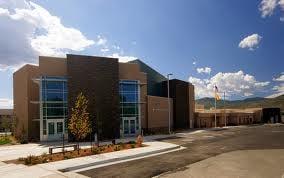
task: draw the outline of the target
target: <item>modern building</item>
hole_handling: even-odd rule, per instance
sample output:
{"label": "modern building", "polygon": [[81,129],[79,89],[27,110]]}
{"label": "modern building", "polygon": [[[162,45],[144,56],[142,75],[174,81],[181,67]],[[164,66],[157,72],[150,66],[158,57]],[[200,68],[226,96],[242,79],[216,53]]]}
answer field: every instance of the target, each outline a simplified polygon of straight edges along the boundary
{"label": "modern building", "polygon": [[0,109],[0,132],[10,132],[12,130],[13,114],[13,109]]}
{"label": "modern building", "polygon": [[[65,58],[47,57],[39,56],[39,66],[27,64],[14,73],[14,111],[18,119],[16,135],[27,134],[27,138],[31,140],[38,140],[45,141],[61,139],[63,134],[69,136],[67,124],[70,117],[71,109],[74,105],[77,96],[81,92],[86,96],[89,102],[88,107],[88,111],[92,120],[92,132],[91,137],[96,133],[100,140],[104,140],[116,138],[136,135],[141,133],[167,131],[170,124],[172,129],[180,129],[193,127],[194,113],[194,89],[193,85],[187,82],[175,79],[169,81],[170,87],[170,99],[167,98],[167,79],[162,75],[138,59],[127,63],[119,63],[118,59],[114,58],[74,55],[69,55]],[[169,112],[170,110],[171,116],[169,122]]]}

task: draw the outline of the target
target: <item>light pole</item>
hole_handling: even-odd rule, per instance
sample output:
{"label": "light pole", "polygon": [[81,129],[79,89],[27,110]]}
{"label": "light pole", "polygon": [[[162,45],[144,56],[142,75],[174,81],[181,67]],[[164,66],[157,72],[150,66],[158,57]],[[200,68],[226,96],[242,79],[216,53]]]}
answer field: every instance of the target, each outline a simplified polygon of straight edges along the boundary
{"label": "light pole", "polygon": [[225,124],[225,128],[227,125],[227,121],[226,114],[225,101],[225,90],[224,93],[224,112]]}
{"label": "light pole", "polygon": [[170,84],[169,79],[170,81],[170,76],[174,74],[169,73],[168,75],[167,73],[167,86],[168,100],[168,113],[169,127],[169,135],[171,132],[171,110],[170,112],[171,109],[170,104],[171,106],[170,101]]}

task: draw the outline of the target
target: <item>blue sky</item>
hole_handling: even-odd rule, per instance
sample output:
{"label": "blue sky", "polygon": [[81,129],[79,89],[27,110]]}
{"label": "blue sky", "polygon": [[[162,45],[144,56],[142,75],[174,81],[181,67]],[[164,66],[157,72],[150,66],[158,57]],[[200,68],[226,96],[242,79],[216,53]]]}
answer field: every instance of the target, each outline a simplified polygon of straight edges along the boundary
{"label": "blue sky", "polygon": [[[242,0],[234,1],[220,0],[216,1],[208,0],[157,0],[153,1],[113,0],[86,0],[82,1],[68,0],[38,0],[30,5],[30,1],[16,0],[0,1],[0,24],[9,24],[4,27],[0,25],[0,39],[2,38],[0,46],[5,46],[0,52],[0,78],[1,84],[0,99],[4,108],[13,97],[12,92],[12,73],[16,68],[25,63],[37,63],[37,55],[52,55],[59,56],[68,53],[111,56],[118,57],[123,61],[139,58],[163,74],[173,73],[174,77],[194,83],[196,87],[196,97],[212,96],[213,86],[217,85],[220,91],[226,91],[231,99],[240,99],[248,97],[278,95],[284,93],[284,34],[283,10],[284,4],[283,0]],[[18,38],[21,43],[5,43],[6,36]],[[26,9],[28,16],[20,16],[24,13],[15,11],[16,8],[21,9]],[[52,32],[53,27],[63,32]],[[25,29],[23,31],[15,30],[17,27]],[[45,22],[51,23],[55,25],[50,27]],[[81,35],[71,30],[71,28],[77,30]],[[56,40],[58,35],[58,44],[54,44]],[[59,19],[61,22],[53,22]],[[70,39],[68,31],[72,35]],[[3,9],[9,10],[4,13]]]}

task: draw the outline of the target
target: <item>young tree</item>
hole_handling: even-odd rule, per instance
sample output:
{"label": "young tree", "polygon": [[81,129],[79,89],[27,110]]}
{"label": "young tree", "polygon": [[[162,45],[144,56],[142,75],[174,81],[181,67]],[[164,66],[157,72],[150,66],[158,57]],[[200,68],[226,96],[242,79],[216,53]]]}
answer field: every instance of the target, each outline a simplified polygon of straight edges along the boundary
{"label": "young tree", "polygon": [[79,153],[79,141],[83,139],[89,134],[90,134],[92,130],[91,126],[91,122],[89,117],[89,113],[87,111],[88,101],[86,97],[84,96],[82,92],[80,92],[76,100],[75,105],[71,110],[71,117],[68,124],[68,128],[71,133],[75,138],[77,142],[78,146],[78,155]]}

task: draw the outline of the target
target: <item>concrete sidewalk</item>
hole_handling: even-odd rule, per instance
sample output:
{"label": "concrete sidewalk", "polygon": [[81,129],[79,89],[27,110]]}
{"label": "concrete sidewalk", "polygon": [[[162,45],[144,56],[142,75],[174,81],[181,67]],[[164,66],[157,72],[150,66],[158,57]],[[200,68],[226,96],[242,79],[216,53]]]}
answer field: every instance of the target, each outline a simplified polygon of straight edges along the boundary
{"label": "concrete sidewalk", "polygon": [[272,149],[270,150],[247,150],[235,151],[223,154],[213,157],[207,159],[187,166],[179,170],[172,172],[165,173],[161,175],[155,177],[164,178],[177,178],[181,177],[196,178],[210,178],[214,177],[225,178],[230,178],[234,177],[239,178],[268,178],[284,178],[284,149]]}
{"label": "concrete sidewalk", "polygon": [[112,162],[117,161],[125,160],[149,155],[168,151],[180,148],[180,146],[174,144],[161,142],[145,142],[146,147],[142,147],[133,149],[129,149],[120,151],[89,156],[65,160],[42,164],[36,165],[47,170],[56,170],[73,171],[84,168],[92,166],[95,166]]}
{"label": "concrete sidewalk", "polygon": [[[40,155],[44,153],[48,153],[49,147],[52,146],[62,145],[62,143],[60,142],[40,142],[38,143],[20,144],[18,145],[0,146],[0,161],[5,161],[10,160],[17,159],[20,157],[26,157],[30,155],[34,155],[36,156]],[[173,135],[154,135],[152,136],[146,136],[144,137],[144,141],[152,141],[156,139],[160,139],[175,136]],[[116,139],[117,143],[121,142],[125,142],[132,141],[136,140],[136,137],[132,137],[128,138]],[[84,143],[80,143],[80,148],[90,148],[90,142],[82,142]],[[100,145],[112,144],[110,143],[112,142],[109,141],[105,142],[100,142]],[[54,151],[56,152],[60,152],[62,150],[58,149]],[[67,150],[71,150],[73,148],[64,148]],[[64,143],[67,144],[72,144],[70,143]]]}
{"label": "concrete sidewalk", "polygon": [[65,177],[72,178],[86,178],[88,177],[75,173],[71,172],[67,173],[63,173],[59,171],[50,171],[43,168],[41,168],[37,166],[31,166],[29,167],[24,165],[6,164],[4,163],[0,165],[0,177],[3,178],[48,178],[67,178]]}
{"label": "concrete sidewalk", "polygon": [[[144,142],[144,144],[148,146],[137,148],[124,150],[113,152],[83,157],[65,160],[48,163],[31,166],[20,165],[10,164],[5,164],[0,161],[0,177],[14,178],[23,177],[80,177],[80,175],[75,173],[74,171],[82,169],[86,169],[87,167],[96,166],[102,166],[105,164],[113,163],[119,161],[126,161],[134,158],[138,159],[144,157],[142,156],[147,156],[158,153],[161,154],[168,151],[173,151],[180,148],[180,146],[174,144],[154,141],[152,142]],[[37,151],[32,153],[40,153],[39,149]],[[64,173],[58,171],[60,170],[64,170]],[[39,146],[35,146],[36,149]],[[68,172],[72,170],[74,172]]]}

